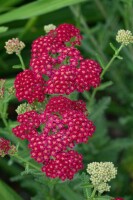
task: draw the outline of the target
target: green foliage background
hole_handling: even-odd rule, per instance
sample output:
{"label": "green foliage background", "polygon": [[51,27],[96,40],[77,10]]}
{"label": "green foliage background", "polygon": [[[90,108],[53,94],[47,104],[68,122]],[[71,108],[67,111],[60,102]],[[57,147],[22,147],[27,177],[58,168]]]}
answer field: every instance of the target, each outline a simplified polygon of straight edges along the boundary
{"label": "green foliage background", "polygon": [[[25,42],[26,46],[22,53],[23,58],[28,68],[30,57],[30,50],[32,41],[44,33],[43,26],[52,23],[56,25],[63,23],[70,23],[74,24],[81,30],[83,37],[83,41],[80,48],[85,58],[91,58],[106,64],[113,54],[113,52],[109,45],[111,41],[116,47],[120,45],[115,42],[116,33],[120,29],[129,29],[133,32],[133,0],[38,0],[34,1],[18,0],[0,0],[0,26],[7,26],[8,30],[0,34],[0,77],[8,79],[7,86],[12,86],[15,75],[20,71],[11,67],[19,63],[18,58],[13,55],[6,55],[4,45],[7,40],[14,37],[18,37]],[[85,168],[88,163],[95,161],[113,161],[118,168],[118,174],[116,179],[112,181],[111,196],[122,196],[127,200],[133,200],[133,113],[133,44],[122,50],[121,54],[124,59],[115,61],[104,78],[103,83],[110,80],[109,87],[104,87],[97,93],[93,108],[89,118],[94,121],[97,128],[94,135],[87,144],[77,146],[78,151],[83,154]],[[55,180],[50,180],[32,172],[32,175],[23,173],[24,168],[20,165],[6,157],[0,160],[1,177],[0,186],[0,200],[17,200],[22,199],[43,200],[83,200],[79,177],[76,175],[73,181],[61,182],[55,185]],[[4,127],[2,120],[0,126],[0,134],[16,143],[17,139],[11,134],[11,127],[15,126],[16,115],[15,110],[18,104],[16,99],[12,97],[9,104],[8,113],[10,119],[8,129]],[[75,93],[70,96],[74,99],[84,99],[88,105],[90,95],[87,91],[82,94]],[[22,155],[28,159],[28,153],[25,149],[25,143],[22,143]]]}

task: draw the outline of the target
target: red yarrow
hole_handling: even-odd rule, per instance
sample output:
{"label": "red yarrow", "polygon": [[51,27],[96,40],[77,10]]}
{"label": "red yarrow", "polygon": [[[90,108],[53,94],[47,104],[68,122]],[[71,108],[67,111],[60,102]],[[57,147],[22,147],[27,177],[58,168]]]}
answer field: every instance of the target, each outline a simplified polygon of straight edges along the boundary
{"label": "red yarrow", "polygon": [[27,112],[23,114],[18,115],[17,119],[21,124],[12,129],[13,133],[18,137],[23,140],[23,139],[27,139],[27,140],[35,135],[37,136],[38,134],[39,133],[35,130],[39,127],[41,123],[39,116],[39,114],[38,114],[34,111],[31,111]]}
{"label": "red yarrow", "polygon": [[8,154],[9,150],[11,149],[10,142],[10,141],[3,138],[0,138],[0,156],[2,156],[2,157]]}
{"label": "red yarrow", "polygon": [[75,110],[81,112],[85,114],[87,111],[85,102],[84,102],[81,100],[77,101],[73,101],[65,97],[60,95],[61,96],[56,96],[51,98],[46,106],[45,111],[47,113],[53,113],[51,112],[55,113],[57,112],[61,115],[65,113],[66,111],[71,110]]}
{"label": "red yarrow", "polygon": [[[66,42],[71,42],[69,43],[73,46],[76,45],[80,45],[80,40],[81,42],[82,37],[80,34],[79,28],[78,30],[74,25],[68,24],[62,24],[55,29],[50,31],[46,36],[42,36],[38,38],[33,42],[31,51],[32,53],[32,58],[40,58],[43,53],[52,54],[56,54],[60,48],[66,47]],[[74,38],[72,42],[71,39],[73,38]]]}
{"label": "red yarrow", "polygon": [[16,97],[17,97],[19,101],[26,100],[30,103],[33,103],[36,99],[39,103],[40,102],[44,101],[45,95],[45,80],[44,82],[43,78],[37,78],[34,72],[30,70],[24,70],[24,71],[19,73],[16,78],[14,84],[16,91]]}
{"label": "red yarrow", "polygon": [[100,66],[96,61],[89,59],[83,59],[83,58],[79,50],[74,45],[80,45],[81,38],[80,32],[77,28],[70,24],[62,24],[55,29],[50,31],[46,36],[40,37],[34,41],[32,45],[30,65],[32,70],[34,71],[37,77],[43,77],[46,81],[46,94],[69,94],[75,91],[82,92],[88,90],[92,87],[98,87],[100,83],[100,75],[102,70]]}
{"label": "red yarrow", "polygon": [[76,173],[80,170],[83,169],[82,159],[82,155],[81,155],[76,152],[72,150],[67,152],[62,152],[60,153],[52,159],[45,165],[42,167],[42,171],[45,172],[48,177],[53,178],[59,178],[63,180],[64,181],[66,179],[72,179],[75,173]]}
{"label": "red yarrow", "polygon": [[36,160],[38,163],[42,163],[44,165],[42,170],[46,172],[46,175],[52,178],[58,177],[64,180],[67,178],[71,179],[77,171],[83,167],[81,156],[76,152],[72,150],[68,151],[68,149],[71,149],[78,143],[88,142],[88,137],[91,137],[95,130],[93,123],[87,118],[86,113],[86,107],[84,102],[80,101],[72,101],[66,97],[60,96],[55,96],[57,97],[52,97],[48,103],[44,112],[39,114],[34,111],[30,111],[20,115],[18,115],[18,122],[21,124],[14,128],[13,129],[13,133],[18,137],[22,139],[26,139],[30,142],[28,146],[31,150],[30,154],[32,158]]}
{"label": "red yarrow", "polygon": [[46,94],[59,94],[61,95],[52,97],[47,104],[45,110],[40,113],[33,111],[29,111],[23,114],[18,115],[17,120],[20,124],[13,129],[13,133],[22,140],[27,139],[29,143],[28,146],[30,150],[31,157],[39,163],[43,164],[42,171],[45,172],[48,177],[55,178],[57,177],[63,180],[67,179],[72,179],[75,173],[76,173],[83,168],[82,160],[82,156],[73,150],[74,146],[79,143],[86,143],[93,134],[95,130],[94,124],[88,119],[86,106],[83,101],[72,101],[66,97],[60,96],[63,94],[69,94],[75,91],[82,92],[87,91],[92,87],[98,87],[100,83],[101,66],[96,61],[89,59],[83,59],[83,58],[80,52],[76,47],[76,45],[80,45],[82,37],[79,30],[74,26],[70,24],[63,24],[52,30],[45,36],[42,36],[38,38],[33,42],[31,51],[30,70],[25,70],[17,75],[15,82],[16,96],[19,101],[26,100],[30,103],[34,103],[36,101],[43,102]]}

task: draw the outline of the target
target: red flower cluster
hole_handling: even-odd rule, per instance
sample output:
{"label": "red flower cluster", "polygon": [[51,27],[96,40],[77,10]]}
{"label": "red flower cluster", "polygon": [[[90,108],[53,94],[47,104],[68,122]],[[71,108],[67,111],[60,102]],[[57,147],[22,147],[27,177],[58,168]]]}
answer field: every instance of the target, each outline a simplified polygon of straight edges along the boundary
{"label": "red flower cluster", "polygon": [[2,157],[8,154],[9,150],[11,149],[10,142],[10,141],[3,138],[0,138],[0,156],[2,156]]}
{"label": "red flower cluster", "polygon": [[[82,37],[79,30],[71,24],[63,24],[52,30],[45,36],[40,37],[33,42],[31,52],[30,69],[25,70],[17,75],[15,82],[16,95],[19,101],[26,100],[30,103],[33,103],[34,101],[43,102],[45,98],[45,94],[69,94],[75,91],[83,92],[84,90],[88,90],[92,87],[97,87],[100,83],[100,78],[101,68],[96,61],[89,59],[83,59],[83,58],[80,52],[74,45],[80,45]],[[75,144],[87,142],[89,137],[94,133],[95,128],[92,122],[87,117],[87,112],[85,103],[81,101],[73,101],[62,96],[55,96],[50,99],[43,113],[38,113],[34,111],[30,111],[23,114],[18,115],[18,119],[19,125],[13,129],[14,134],[21,139],[26,139],[30,142],[28,146],[31,150],[31,157],[39,163],[43,163],[42,171],[46,173],[46,175],[52,178],[58,177],[63,180],[67,179],[72,179],[75,173],[79,170],[83,168],[82,160],[82,156],[73,150]]]}
{"label": "red flower cluster", "polygon": [[125,200],[123,198],[119,197],[118,197],[113,200]]}
{"label": "red flower cluster", "polygon": [[37,101],[40,102],[44,101],[44,97],[45,89],[44,84],[45,86],[45,80],[44,82],[43,78],[37,78],[33,71],[29,70],[26,70],[18,74],[15,80],[16,97],[17,97],[19,101],[23,101],[21,100],[26,99],[29,103],[33,103],[35,100],[39,100]]}
{"label": "red flower cluster", "polygon": [[55,29],[50,31],[46,36],[42,36],[35,40],[32,45],[30,65],[31,69],[25,71],[17,75],[15,82],[16,95],[19,101],[26,100],[30,103],[34,102],[36,100],[42,102],[44,99],[45,94],[69,94],[75,90],[81,92],[85,90],[89,90],[91,87],[95,87],[99,86],[100,82],[100,78],[101,68],[99,64],[95,61],[90,59],[83,59],[83,58],[80,52],[75,46],[80,44],[82,37],[78,29],[72,25],[68,24],[62,24]]}
{"label": "red flower cluster", "polygon": [[21,124],[14,128],[13,129],[14,134],[18,137],[22,139],[26,139],[29,141],[29,145],[28,145],[31,150],[31,157],[35,159],[38,162],[43,164],[42,171],[47,173],[45,174],[52,178],[58,177],[64,180],[67,178],[72,179],[75,173],[79,170],[83,168],[82,160],[82,156],[76,152],[71,149],[76,145],[74,144],[80,143],[87,142],[89,137],[94,133],[95,129],[94,125],[91,121],[87,119],[86,112],[86,107],[84,102],[80,101],[72,101],[66,97],[60,96],[55,96],[57,97],[52,97],[48,103],[44,112],[39,114],[34,111],[30,111],[25,113],[18,116],[18,120]]}

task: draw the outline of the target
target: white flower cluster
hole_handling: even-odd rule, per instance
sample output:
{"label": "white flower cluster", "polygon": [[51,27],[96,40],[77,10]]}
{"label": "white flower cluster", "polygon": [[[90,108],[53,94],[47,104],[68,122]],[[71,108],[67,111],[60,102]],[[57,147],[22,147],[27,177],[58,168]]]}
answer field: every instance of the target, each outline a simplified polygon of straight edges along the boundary
{"label": "white flower cluster", "polygon": [[16,53],[17,54],[21,52],[21,51],[25,46],[25,44],[17,38],[13,38],[9,40],[4,44],[7,44],[3,47],[5,47],[7,53],[10,54]]}
{"label": "white flower cluster", "polygon": [[90,179],[92,183],[96,190],[100,193],[102,193],[106,191],[110,191],[110,187],[108,183],[110,180],[115,178],[117,173],[117,169],[115,168],[113,163],[111,162],[94,162],[89,164],[88,163],[87,170],[87,171],[90,175]]}
{"label": "white flower cluster", "polygon": [[17,114],[22,114],[29,111],[33,110],[32,106],[31,105],[26,103],[23,103],[19,105],[16,110]]}
{"label": "white flower cluster", "polygon": [[47,25],[44,26],[44,30],[46,33],[50,32],[50,31],[55,29],[57,27],[55,25],[51,24]]}
{"label": "white flower cluster", "polygon": [[132,31],[121,29],[123,30],[119,30],[116,36],[116,41],[119,43],[123,43],[121,44],[127,45],[131,43],[133,43],[133,36],[131,32]]}

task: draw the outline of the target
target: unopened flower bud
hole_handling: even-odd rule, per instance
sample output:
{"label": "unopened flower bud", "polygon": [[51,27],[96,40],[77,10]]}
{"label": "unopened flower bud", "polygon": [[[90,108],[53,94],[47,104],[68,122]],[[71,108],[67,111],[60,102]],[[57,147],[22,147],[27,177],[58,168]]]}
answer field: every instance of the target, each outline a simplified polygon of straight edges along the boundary
{"label": "unopened flower bud", "polygon": [[3,47],[5,47],[7,53],[9,54],[13,54],[14,53],[19,54],[21,51],[25,46],[25,44],[17,38],[13,38],[9,40],[4,44],[7,44]]}
{"label": "unopened flower bud", "polygon": [[119,30],[116,36],[116,40],[118,43],[122,43],[124,45],[129,45],[127,44],[133,43],[133,36],[131,32],[132,31],[121,29],[123,30]]}
{"label": "unopened flower bud", "polygon": [[47,25],[44,26],[44,30],[46,33],[50,32],[50,31],[55,29],[57,27],[55,25],[51,24]]}
{"label": "unopened flower bud", "polygon": [[15,145],[11,145],[10,149],[8,153],[10,155],[14,155],[17,151],[16,146]]}
{"label": "unopened flower bud", "polygon": [[12,87],[8,88],[8,92],[10,95],[14,95],[15,93],[15,89],[13,85]]}
{"label": "unopened flower bud", "polygon": [[18,115],[21,114],[25,113],[26,112],[31,111],[33,109],[31,105],[27,103],[23,103],[21,104],[17,107],[16,111]]}

